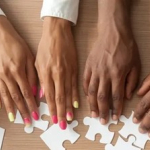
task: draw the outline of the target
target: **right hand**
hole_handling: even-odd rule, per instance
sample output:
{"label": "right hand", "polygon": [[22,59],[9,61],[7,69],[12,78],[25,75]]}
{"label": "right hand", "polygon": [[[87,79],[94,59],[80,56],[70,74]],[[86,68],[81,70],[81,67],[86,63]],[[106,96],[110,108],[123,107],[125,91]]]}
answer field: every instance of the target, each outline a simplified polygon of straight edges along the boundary
{"label": "right hand", "polygon": [[[33,118],[36,120],[40,119],[39,118],[37,105],[34,97],[36,94],[37,88],[37,81],[36,72],[34,66],[34,58],[29,49],[27,45],[24,41],[15,30],[6,17],[2,16],[0,18],[0,94],[6,108],[10,122],[12,122],[15,120],[15,116],[14,103],[15,103],[22,116],[23,119],[26,126],[30,126],[31,124],[30,114],[31,112]],[[2,104],[1,101],[0,99],[0,104]]]}

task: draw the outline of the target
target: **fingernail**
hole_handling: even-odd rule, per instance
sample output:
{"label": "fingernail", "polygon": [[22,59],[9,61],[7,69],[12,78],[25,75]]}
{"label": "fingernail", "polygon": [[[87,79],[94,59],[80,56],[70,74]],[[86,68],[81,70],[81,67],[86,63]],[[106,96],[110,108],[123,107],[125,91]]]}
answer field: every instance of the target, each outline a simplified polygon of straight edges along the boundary
{"label": "fingernail", "polygon": [[44,94],[43,91],[43,89],[41,88],[39,93],[39,97],[42,98]]}
{"label": "fingernail", "polygon": [[97,117],[97,113],[94,111],[92,111],[91,114],[92,118],[96,118]]}
{"label": "fingernail", "polygon": [[133,123],[137,124],[138,122],[137,118],[134,117],[133,119]]}
{"label": "fingernail", "polygon": [[79,104],[78,101],[74,101],[73,105],[75,109],[76,108],[79,108]]}
{"label": "fingernail", "polygon": [[32,92],[35,97],[37,94],[37,86],[33,86],[32,88]]}
{"label": "fingernail", "polygon": [[105,125],[106,124],[106,120],[103,118],[101,118],[100,121],[102,125]]}
{"label": "fingernail", "polygon": [[66,121],[61,121],[59,124],[60,128],[63,130],[65,130],[67,126]]}
{"label": "fingernail", "polygon": [[139,132],[143,134],[147,133],[147,130],[140,127],[139,130]]}
{"label": "fingernail", "polygon": [[70,112],[68,112],[66,116],[67,120],[68,121],[72,121],[73,119],[73,114]]}
{"label": "fingernail", "polygon": [[115,121],[118,120],[118,116],[117,115],[113,115],[112,119]]}
{"label": "fingernail", "polygon": [[39,116],[37,112],[33,111],[35,112],[32,112],[32,116],[34,119],[35,120],[39,120]]}
{"label": "fingernail", "polygon": [[55,114],[53,117],[52,115],[52,120],[54,124],[57,124],[58,122],[57,116]]}
{"label": "fingernail", "polygon": [[30,127],[31,125],[31,120],[28,118],[24,118],[24,122],[26,126],[26,127]]}
{"label": "fingernail", "polygon": [[10,112],[9,114],[8,112],[8,117],[10,122],[14,122],[15,118],[14,120],[14,114]]}

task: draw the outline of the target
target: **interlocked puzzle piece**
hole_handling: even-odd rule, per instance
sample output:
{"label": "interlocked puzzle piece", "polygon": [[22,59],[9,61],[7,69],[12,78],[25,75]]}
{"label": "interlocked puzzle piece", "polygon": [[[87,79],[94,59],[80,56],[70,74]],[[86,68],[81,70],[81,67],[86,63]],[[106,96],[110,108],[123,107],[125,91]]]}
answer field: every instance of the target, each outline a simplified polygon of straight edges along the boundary
{"label": "interlocked puzzle piece", "polygon": [[[41,102],[40,104],[39,111],[40,117],[38,121],[36,121],[33,119],[32,118],[32,123],[31,127],[25,127],[24,129],[26,133],[32,133],[34,131],[34,127],[38,128],[44,131],[48,128],[48,126],[49,122],[47,121],[43,121],[41,117],[43,116],[41,115],[45,115],[44,114],[49,116],[50,115],[49,112],[48,105],[45,103]],[[21,116],[19,111],[17,111],[16,118],[14,123],[19,124],[24,124],[24,122]]]}
{"label": "interlocked puzzle piece", "polygon": [[[110,116],[110,118],[109,122],[107,123],[109,124],[103,125],[101,124],[99,118],[95,118],[85,117],[83,121],[85,125],[89,125],[89,129],[85,137],[90,140],[93,141],[95,140],[95,135],[99,133],[100,135],[101,133],[102,138],[100,139],[100,143],[108,144],[111,143],[112,140],[114,136],[114,132],[110,132],[109,130],[109,126],[112,124],[116,124],[119,122],[117,121],[113,121],[111,118]],[[111,117],[111,111],[110,114]]]}
{"label": "interlocked puzzle piece", "polygon": [[133,118],[134,112],[132,112],[131,116],[130,116],[128,120],[125,116],[121,116],[119,120],[124,123],[124,124],[123,128],[119,131],[119,134],[123,136],[124,138],[128,138],[129,135],[134,135],[136,137],[136,141],[134,142],[134,146],[135,145],[143,149],[144,149],[145,145],[148,139],[149,141],[150,139],[148,135],[149,134],[142,134],[138,131],[139,125],[140,124],[134,124],[132,120]]}
{"label": "interlocked puzzle piece", "polygon": [[126,142],[120,137],[119,137],[117,142],[115,146],[111,145],[113,144],[108,144],[105,146],[105,150],[141,150],[141,149],[136,147],[132,145],[135,140],[135,137],[131,136],[130,135],[128,142]]}
{"label": "interlocked puzzle piece", "polygon": [[45,143],[51,150],[65,150],[65,149],[62,144],[63,144],[64,141],[69,140],[72,144],[76,142],[76,140],[81,136],[72,129],[78,125],[78,122],[76,120],[71,123],[72,124],[67,124],[67,129],[65,130],[61,130],[59,126],[59,124],[55,124],[53,125],[40,136],[41,138]]}
{"label": "interlocked puzzle piece", "polygon": [[0,128],[0,150],[1,150],[2,145],[4,136],[5,130],[6,129]]}

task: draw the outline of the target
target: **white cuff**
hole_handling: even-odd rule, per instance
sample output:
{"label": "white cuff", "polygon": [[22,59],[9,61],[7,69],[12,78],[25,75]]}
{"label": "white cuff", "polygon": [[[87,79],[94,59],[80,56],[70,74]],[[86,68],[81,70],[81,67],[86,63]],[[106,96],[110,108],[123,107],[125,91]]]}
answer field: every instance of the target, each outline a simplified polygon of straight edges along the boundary
{"label": "white cuff", "polygon": [[2,10],[0,7],[0,15],[6,16]]}
{"label": "white cuff", "polygon": [[43,0],[43,6],[41,12],[41,18],[48,16],[56,17],[65,19],[70,21],[74,23],[75,24],[76,24],[78,15],[79,0]]}

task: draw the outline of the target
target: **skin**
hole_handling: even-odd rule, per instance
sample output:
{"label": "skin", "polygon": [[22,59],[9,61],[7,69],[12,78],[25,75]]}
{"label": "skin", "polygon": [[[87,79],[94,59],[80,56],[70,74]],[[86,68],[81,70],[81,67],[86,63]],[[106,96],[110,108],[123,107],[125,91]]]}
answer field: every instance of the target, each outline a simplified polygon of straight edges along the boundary
{"label": "skin", "polygon": [[36,72],[34,68],[34,58],[25,42],[19,35],[14,28],[10,23],[6,17],[1,16],[0,19],[0,90],[1,98],[0,103],[1,103],[3,99],[3,102],[6,108],[7,113],[13,113],[15,117],[15,114],[14,105],[16,105],[20,112],[22,116],[22,118],[30,118],[30,113],[34,112],[32,111],[38,112],[36,102],[32,92],[32,87],[37,85],[37,81]]}
{"label": "skin", "polygon": [[140,132],[144,134],[145,133],[149,133],[149,137],[150,135],[150,75],[148,75],[144,80],[137,94],[140,96],[141,96],[141,100],[138,104],[135,110],[134,116],[133,118],[133,122],[136,123],[141,123],[139,129]]}
{"label": "skin", "polygon": [[119,1],[121,0],[112,0],[110,4],[110,0],[102,0],[98,2],[99,9],[98,30],[98,36],[93,48],[88,57],[86,63],[84,74],[83,87],[89,103],[92,117],[100,117],[100,122],[105,125],[109,119],[109,109],[112,108],[112,116],[113,120],[117,120],[121,114],[123,108],[123,104],[125,99],[131,99],[133,93],[136,87],[139,78],[140,66],[140,61],[138,49],[135,41],[133,35],[131,27],[129,11],[130,5],[130,1],[125,0]]}
{"label": "skin", "polygon": [[38,74],[40,81],[41,88],[44,89],[44,93],[49,109],[51,116],[58,116],[58,120],[59,124],[62,121],[66,123],[66,115],[68,112],[72,114],[73,117],[73,105],[74,101],[78,101],[77,80],[77,56],[73,37],[71,29],[71,24],[69,21],[62,19],[50,17],[45,17],[44,19],[43,28],[43,32],[42,37],[39,44],[36,60],[35,64]]}

